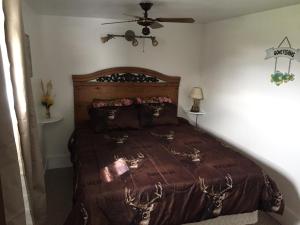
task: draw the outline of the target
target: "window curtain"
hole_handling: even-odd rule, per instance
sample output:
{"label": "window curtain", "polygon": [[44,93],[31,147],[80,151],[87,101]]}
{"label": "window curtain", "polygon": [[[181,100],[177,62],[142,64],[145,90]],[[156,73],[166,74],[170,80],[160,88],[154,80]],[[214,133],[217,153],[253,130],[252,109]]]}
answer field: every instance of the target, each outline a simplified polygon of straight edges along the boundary
{"label": "window curtain", "polygon": [[[8,55],[10,66],[10,76],[12,84],[14,103],[14,107],[16,115],[18,127],[18,131],[20,142],[20,150],[23,160],[25,181],[28,192],[29,204],[34,225],[46,225],[46,198],[44,176],[43,162],[41,150],[39,144],[37,121],[34,106],[30,78],[26,74],[26,66],[24,54],[24,45],[23,43],[25,36],[23,29],[22,13],[21,4],[21,0],[3,0],[3,9],[5,17],[5,36]],[[2,178],[2,182],[6,182]]]}
{"label": "window curtain", "polygon": [[1,196],[3,196],[2,192],[3,194],[2,190],[1,177],[0,178],[0,224],[1,224],[5,225],[6,223],[5,219],[4,208],[3,197]]}
{"label": "window curtain", "polygon": [[25,225],[25,212],[23,199],[19,165],[16,146],[14,136],[12,124],[6,91],[6,87],[5,83],[2,57],[2,53],[0,56],[0,104],[1,108],[0,125],[0,156],[0,174],[1,184],[2,198],[0,203],[2,207],[1,211],[2,217],[2,223],[4,218],[7,225]]}

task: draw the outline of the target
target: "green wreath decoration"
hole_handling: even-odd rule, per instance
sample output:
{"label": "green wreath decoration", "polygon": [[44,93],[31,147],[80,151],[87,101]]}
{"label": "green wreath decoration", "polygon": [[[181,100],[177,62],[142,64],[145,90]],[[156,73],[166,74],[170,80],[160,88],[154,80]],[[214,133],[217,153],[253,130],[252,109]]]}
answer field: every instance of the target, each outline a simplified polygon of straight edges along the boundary
{"label": "green wreath decoration", "polygon": [[271,73],[271,82],[275,83],[278,86],[284,83],[286,83],[290,81],[293,81],[295,79],[295,75],[290,73],[283,73],[279,71],[275,71],[272,75]]}

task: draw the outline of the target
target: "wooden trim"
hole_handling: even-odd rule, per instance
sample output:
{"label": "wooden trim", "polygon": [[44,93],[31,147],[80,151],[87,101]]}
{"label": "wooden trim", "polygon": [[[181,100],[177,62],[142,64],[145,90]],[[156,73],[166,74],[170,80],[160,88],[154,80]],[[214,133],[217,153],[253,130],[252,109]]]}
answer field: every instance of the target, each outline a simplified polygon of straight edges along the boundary
{"label": "wooden trim", "polygon": [[[94,98],[102,99],[131,98],[138,97],[142,97],[165,96],[170,97],[175,104],[178,104],[178,93],[180,81],[180,77],[166,75],[156,71],[144,68],[134,67],[118,67],[114,68],[111,68],[84,75],[74,75],[72,76],[74,92],[74,112],[75,126],[77,127],[85,123],[88,119],[88,114],[87,109]],[[152,83],[121,82],[123,83],[115,82],[89,82],[100,77],[111,75],[117,73],[135,73],[157,78],[162,82]]]}
{"label": "wooden trim", "polygon": [[0,224],[6,225],[5,216],[4,204],[3,199],[2,187],[1,180],[1,176],[0,179]]}

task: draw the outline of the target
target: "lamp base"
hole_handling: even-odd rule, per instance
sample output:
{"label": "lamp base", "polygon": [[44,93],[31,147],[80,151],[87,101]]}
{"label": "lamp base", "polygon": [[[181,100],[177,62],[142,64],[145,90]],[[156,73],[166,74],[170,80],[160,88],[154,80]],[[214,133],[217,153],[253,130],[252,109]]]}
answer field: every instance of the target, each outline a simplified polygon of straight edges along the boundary
{"label": "lamp base", "polygon": [[190,111],[193,112],[200,112],[200,100],[198,99],[194,99],[194,102],[192,106]]}

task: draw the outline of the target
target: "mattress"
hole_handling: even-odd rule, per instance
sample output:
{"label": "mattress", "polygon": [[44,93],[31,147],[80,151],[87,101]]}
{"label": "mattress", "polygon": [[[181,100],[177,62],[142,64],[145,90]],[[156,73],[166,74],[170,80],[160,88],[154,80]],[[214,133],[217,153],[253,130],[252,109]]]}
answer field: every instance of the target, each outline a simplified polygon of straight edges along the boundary
{"label": "mattress", "polygon": [[74,206],[65,224],[74,225],[177,225],[203,221],[209,222],[209,219],[224,216],[254,212],[260,210],[279,213],[283,212],[284,205],[282,196],[273,180],[267,175],[253,162],[206,132],[197,130],[181,118],[179,125],[160,126],[134,130],[116,130],[104,133],[95,133],[88,127],[77,129],[70,140],[71,157],[74,167]]}

